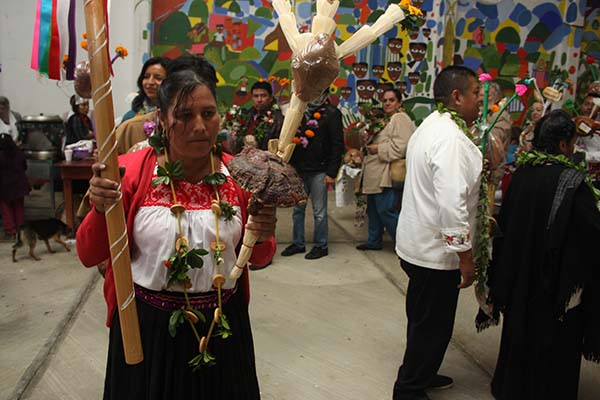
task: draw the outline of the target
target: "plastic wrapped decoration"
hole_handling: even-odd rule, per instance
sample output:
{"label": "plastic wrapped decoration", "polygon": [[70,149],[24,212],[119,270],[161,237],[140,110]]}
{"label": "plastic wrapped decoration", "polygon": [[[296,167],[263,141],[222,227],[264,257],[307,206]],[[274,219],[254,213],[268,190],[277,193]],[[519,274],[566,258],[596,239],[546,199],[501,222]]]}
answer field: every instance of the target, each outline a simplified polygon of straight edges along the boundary
{"label": "plastic wrapped decoration", "polygon": [[92,98],[91,88],[90,67],[88,61],[85,61],[78,63],[75,69],[75,73],[74,88],[77,95],[83,98],[88,99]]}

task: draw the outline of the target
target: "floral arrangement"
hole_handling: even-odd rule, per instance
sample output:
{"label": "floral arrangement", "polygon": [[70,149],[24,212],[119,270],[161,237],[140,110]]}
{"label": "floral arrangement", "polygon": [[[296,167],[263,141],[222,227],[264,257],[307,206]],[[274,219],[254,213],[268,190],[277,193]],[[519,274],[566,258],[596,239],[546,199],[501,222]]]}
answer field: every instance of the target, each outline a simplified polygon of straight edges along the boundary
{"label": "floral arrangement", "polygon": [[[115,56],[112,57],[111,61],[111,65],[119,58],[125,59],[128,55],[128,50],[123,46],[120,45],[115,48]],[[80,43],[81,48],[87,51],[88,49],[87,32],[83,32],[82,36],[83,40]]]}
{"label": "floral arrangement", "polygon": [[293,143],[302,145],[303,149],[307,147],[310,139],[311,139],[315,136],[315,132],[319,127],[319,122],[329,102],[325,101],[317,110],[313,112],[309,119],[298,129],[294,138],[293,139]]}
{"label": "floral arrangement", "polygon": [[[243,143],[243,137],[247,134],[252,118],[249,111],[237,105],[233,105],[225,115],[221,124],[221,129],[229,132],[237,148],[241,148]],[[273,112],[281,109],[277,103],[273,103],[270,109],[262,114],[258,115],[252,130],[252,134],[255,138],[257,142],[261,142],[267,133],[274,128],[275,121]]]}
{"label": "floral arrangement", "polygon": [[[185,178],[182,161],[170,162],[165,148],[167,144],[166,137],[160,132],[149,137],[150,144],[157,153],[164,153],[165,159],[165,165],[158,167],[157,178],[151,183],[153,187],[163,184],[170,187],[173,201],[171,212],[177,217],[179,232],[175,244],[173,254],[162,263],[168,270],[168,286],[179,285],[183,290],[186,302],[186,307],[172,312],[169,322],[168,330],[171,336],[175,337],[179,328],[187,321],[199,343],[198,354],[187,363],[195,372],[205,366],[213,366],[216,362],[216,358],[209,352],[208,345],[212,337],[220,337],[226,339],[232,335],[229,323],[222,309],[222,287],[227,281],[221,270],[224,261],[222,253],[226,245],[219,240],[219,221],[221,217],[226,221],[231,220],[236,213],[235,209],[228,203],[220,199],[219,187],[226,182],[227,178],[223,173],[216,172],[213,157],[211,157],[211,174],[203,178],[203,182],[212,186],[214,195],[211,206],[214,217],[216,229],[216,241],[210,244],[210,248],[217,267],[217,273],[212,276],[213,287],[217,290],[218,303],[206,334],[201,337],[196,326],[199,322],[206,323],[206,317],[198,310],[193,309],[189,300],[187,290],[191,288],[192,284],[188,274],[191,269],[202,268],[204,263],[203,257],[210,253],[205,249],[190,248],[189,240],[182,233],[181,214],[185,211],[185,207],[177,201],[174,182]],[[153,130],[157,125],[151,126],[152,120],[144,124],[144,129]],[[218,146],[216,153],[221,153]]]}
{"label": "floral arrangement", "polygon": [[411,0],[401,0],[399,4],[400,8],[404,11],[405,17],[400,23],[403,29],[409,31],[413,31],[418,30],[420,26],[424,24],[424,19],[423,12],[417,7],[413,6]]}

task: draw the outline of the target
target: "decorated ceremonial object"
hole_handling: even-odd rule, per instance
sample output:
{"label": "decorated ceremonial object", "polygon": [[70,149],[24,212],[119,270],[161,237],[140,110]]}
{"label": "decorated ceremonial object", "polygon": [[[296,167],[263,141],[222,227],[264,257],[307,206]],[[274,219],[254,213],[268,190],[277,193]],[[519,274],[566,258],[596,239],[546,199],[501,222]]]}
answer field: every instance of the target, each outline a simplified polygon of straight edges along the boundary
{"label": "decorated ceremonial object", "polygon": [[[94,105],[94,114],[98,147],[98,161],[106,165],[106,169],[102,173],[102,177],[118,182],[120,187],[120,179],[114,122],[114,114],[109,66],[110,62],[108,47],[108,28],[105,13],[105,3],[101,0],[85,0],[84,6],[86,27],[89,42],[88,47],[91,88],[91,95]],[[117,301],[126,364],[137,364],[143,360],[143,353],[130,262],[130,256],[123,204],[120,199],[118,202],[107,208],[105,212]]]}
{"label": "decorated ceremonial object", "polygon": [[[402,0],[401,5],[391,4],[372,26],[365,25],[338,47],[331,36],[336,27],[335,16],[339,6],[339,0],[316,0],[316,15],[313,19],[310,32],[300,34],[290,0],[274,0],[272,4],[278,14],[279,22],[285,37],[292,51],[291,66],[293,79],[290,105],[285,116],[279,138],[269,144],[269,149],[276,150],[276,156],[284,163],[289,162],[295,147],[294,138],[300,125],[308,103],[316,99],[326,91],[339,74],[340,60],[364,48],[394,26],[410,16],[409,21],[422,14],[420,10],[412,6],[410,0]],[[245,189],[253,193],[252,204],[277,206],[274,204],[268,204],[260,197],[266,193],[270,193],[268,186],[258,191],[244,180],[244,175],[257,165],[256,160],[265,163],[267,156],[261,157],[256,154],[262,150],[252,149],[241,153],[238,157],[246,157],[246,162],[231,162],[230,167],[232,176]],[[241,275],[248,261],[257,238],[253,231],[246,230],[240,254],[230,277],[235,280]],[[293,169],[275,168],[270,172],[279,173],[286,171],[289,186],[297,201],[306,201],[306,195],[297,195],[303,192],[302,181],[291,176]],[[281,179],[272,177],[274,183]],[[286,203],[292,206],[296,204]]]}

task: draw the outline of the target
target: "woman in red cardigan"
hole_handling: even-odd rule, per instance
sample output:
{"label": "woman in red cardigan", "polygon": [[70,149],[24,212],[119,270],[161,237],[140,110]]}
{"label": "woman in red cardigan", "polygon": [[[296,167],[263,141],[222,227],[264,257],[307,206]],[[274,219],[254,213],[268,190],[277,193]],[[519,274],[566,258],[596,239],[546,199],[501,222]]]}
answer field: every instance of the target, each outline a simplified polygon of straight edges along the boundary
{"label": "woman in red cardigan", "polygon": [[154,150],[149,148],[122,156],[119,163],[126,168],[119,193],[116,182],[99,177],[104,165],[97,163],[93,166],[94,176],[90,181],[90,200],[94,207],[80,226],[77,235],[77,249],[82,262],[89,268],[110,257],[104,211],[121,196],[125,209],[131,253],[131,261],[145,361],[136,365],[125,365],[118,315],[115,311],[116,302],[112,269],[108,265],[104,290],[109,310],[107,323],[111,326],[104,399],[260,399],[248,311],[248,276],[245,272],[239,283],[228,277],[234,265],[244,228],[256,231],[262,243],[255,246],[250,262],[260,264],[274,255],[275,209],[267,208],[247,220],[246,209],[249,196],[230,177],[226,166],[227,156],[218,156],[215,145],[219,124],[214,80],[202,78],[190,70],[171,74],[162,84],[158,94],[160,127]]}

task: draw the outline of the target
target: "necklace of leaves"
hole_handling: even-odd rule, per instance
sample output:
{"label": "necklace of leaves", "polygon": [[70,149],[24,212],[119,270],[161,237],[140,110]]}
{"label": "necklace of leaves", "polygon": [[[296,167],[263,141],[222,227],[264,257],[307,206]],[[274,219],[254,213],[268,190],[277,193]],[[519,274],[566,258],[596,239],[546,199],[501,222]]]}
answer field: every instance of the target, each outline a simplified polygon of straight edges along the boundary
{"label": "necklace of leaves", "polygon": [[[167,143],[164,135],[159,132],[149,138],[150,144],[158,154],[164,154],[165,160],[164,166],[158,166],[157,177],[151,184],[152,186],[167,185],[171,191],[173,204],[170,209],[177,219],[178,229],[178,234],[173,255],[163,262],[168,271],[168,286],[180,284],[183,289],[186,304],[184,308],[171,312],[168,329],[171,336],[175,337],[177,330],[187,320],[199,344],[199,354],[188,362],[195,372],[205,366],[215,365],[216,359],[208,350],[209,340],[214,336],[225,339],[232,335],[228,321],[222,310],[222,287],[225,283],[226,279],[222,272],[223,257],[222,253],[225,249],[225,244],[220,241],[219,230],[219,219],[222,215],[225,221],[230,221],[237,212],[229,203],[221,200],[218,188],[227,181],[226,174],[215,172],[214,158],[210,155],[211,167],[211,174],[203,178],[201,181],[212,186],[215,198],[211,201],[211,209],[214,215],[216,236],[216,240],[210,244],[217,270],[212,279],[213,286],[217,288],[218,306],[215,310],[207,334],[201,337],[196,326],[201,320],[204,324],[207,320],[201,311],[192,308],[187,291],[193,286],[188,274],[188,270],[196,268],[202,268],[204,263],[202,257],[208,254],[208,250],[202,249],[190,248],[189,241],[183,234],[181,220],[181,216],[185,211],[185,206],[178,203],[175,188],[174,181],[185,179],[182,160],[170,162],[165,148]],[[217,146],[214,154],[219,157],[222,149]]]}
{"label": "necklace of leaves", "polygon": [[[473,257],[475,268],[476,291],[480,294],[484,294],[486,290],[487,274],[487,268],[489,264],[489,245],[491,238],[490,232],[491,226],[491,219],[489,209],[488,186],[488,172],[487,160],[483,156],[483,167],[481,175],[476,219],[477,231],[478,234],[473,249]],[[476,140],[464,120],[456,111],[448,109],[444,104],[438,102],[437,110],[440,114],[449,113],[451,118],[469,139],[477,146]]]}
{"label": "necklace of leaves", "polygon": [[524,152],[519,155],[517,159],[517,165],[519,166],[527,164],[534,166],[546,164],[558,164],[566,166],[568,168],[574,169],[584,174],[584,180],[586,184],[591,191],[597,203],[600,201],[600,191],[593,184],[592,178],[586,171],[584,163],[576,164],[563,154],[550,154],[534,150],[527,152]]}

